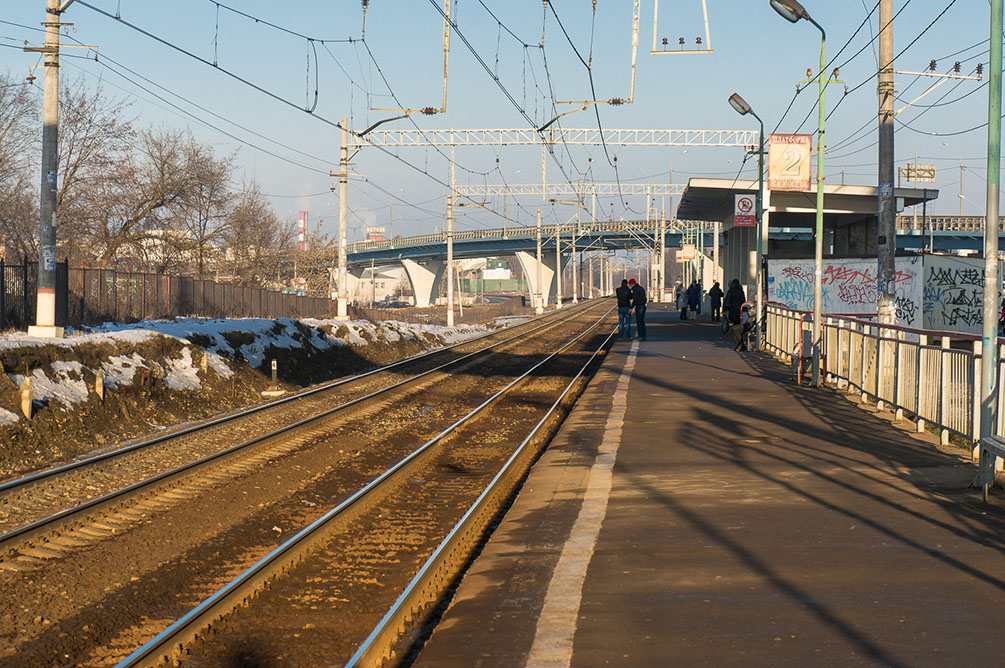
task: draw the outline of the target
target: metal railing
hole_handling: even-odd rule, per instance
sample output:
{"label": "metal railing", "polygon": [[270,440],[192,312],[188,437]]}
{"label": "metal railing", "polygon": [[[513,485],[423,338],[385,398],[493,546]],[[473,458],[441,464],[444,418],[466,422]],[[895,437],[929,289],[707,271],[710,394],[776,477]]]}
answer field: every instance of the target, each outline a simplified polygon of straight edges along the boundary
{"label": "metal railing", "polygon": [[[826,316],[823,322],[821,356],[821,377],[837,387],[860,395],[862,402],[873,401],[879,406],[894,409],[898,419],[913,415],[920,433],[928,425],[938,429],[942,443],[948,443],[950,434],[956,434],[974,443],[980,438],[980,410],[981,340],[974,335],[915,329],[894,325],[886,325],[852,316]],[[799,354],[799,340],[811,324],[803,318],[807,312],[770,304],[767,309],[766,349],[785,361],[795,361]],[[999,385],[998,406],[1005,406],[1005,394]],[[1003,429],[1001,411],[994,432],[1001,435]],[[1005,370],[1000,360],[999,375]]]}

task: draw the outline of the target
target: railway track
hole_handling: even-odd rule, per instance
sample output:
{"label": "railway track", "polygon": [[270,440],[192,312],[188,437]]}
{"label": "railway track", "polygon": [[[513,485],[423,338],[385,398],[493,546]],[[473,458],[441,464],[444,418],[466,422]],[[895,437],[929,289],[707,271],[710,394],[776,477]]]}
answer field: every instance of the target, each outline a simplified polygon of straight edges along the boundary
{"label": "railway track", "polygon": [[[0,666],[43,665],[109,666],[153,636],[211,592],[231,580],[289,537],[293,528],[311,524],[338,500],[347,498],[415,449],[415,444],[426,442],[546,356],[544,351],[596,321],[606,305],[597,303],[563,313],[541,326],[528,327],[492,351],[357,402],[320,426],[274,444],[278,450],[235,459],[229,470],[191,475],[170,487],[116,509],[104,509],[96,522],[91,515],[83,526],[98,529],[81,533],[51,532],[75,544],[30,558],[28,572],[0,574],[8,601],[0,607]],[[497,423],[488,444],[501,433],[498,426],[521,421],[526,410],[543,402],[539,397],[512,406],[513,416]],[[533,378],[523,383],[555,382]],[[450,470],[468,470],[462,462]],[[420,476],[407,484],[421,486]],[[50,550],[46,542],[33,544]]]}
{"label": "railway track", "polygon": [[[164,500],[119,517],[106,517],[138,495],[149,496],[202,469],[219,466],[257,446],[270,443],[308,426],[311,422],[348,409],[398,387],[473,360],[511,342],[554,326],[573,314],[569,311],[527,324],[410,358],[353,377],[328,383],[267,404],[255,406],[104,453],[0,484],[0,570],[24,570],[63,551],[107,536],[164,504]],[[185,498],[226,477],[213,476],[194,487],[177,490],[176,495]],[[280,455],[295,447],[290,440],[286,447],[264,451],[257,459]],[[88,521],[90,515],[102,515],[104,520]]]}
{"label": "railway track", "polygon": [[[614,336],[609,330],[597,336],[603,317],[489,397],[247,569],[119,664],[119,668],[135,668],[168,665],[205,666],[232,665],[234,661],[266,664],[379,666],[388,658],[406,653],[429,614],[462,571],[486,530],[511,497],[532,462],[584,384],[587,370]],[[269,641],[247,642],[261,628],[270,628]]]}

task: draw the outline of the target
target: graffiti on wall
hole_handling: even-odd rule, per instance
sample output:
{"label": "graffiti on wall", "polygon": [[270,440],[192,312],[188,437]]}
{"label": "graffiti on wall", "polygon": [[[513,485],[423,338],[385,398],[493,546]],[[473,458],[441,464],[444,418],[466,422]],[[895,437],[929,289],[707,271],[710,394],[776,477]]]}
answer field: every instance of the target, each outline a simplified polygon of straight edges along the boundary
{"label": "graffiti on wall", "polygon": [[981,334],[983,315],[984,268],[982,259],[946,256],[926,258],[924,277],[924,327],[928,329],[964,332],[974,334]]}
{"label": "graffiti on wall", "polygon": [[[850,259],[825,260],[822,270],[822,309],[824,313],[873,315],[877,312],[878,288],[878,268],[876,260]],[[813,310],[814,260],[769,260],[769,299],[802,310]],[[894,280],[897,298],[896,306],[898,321],[906,326],[921,326],[921,263],[918,258],[898,258]]]}

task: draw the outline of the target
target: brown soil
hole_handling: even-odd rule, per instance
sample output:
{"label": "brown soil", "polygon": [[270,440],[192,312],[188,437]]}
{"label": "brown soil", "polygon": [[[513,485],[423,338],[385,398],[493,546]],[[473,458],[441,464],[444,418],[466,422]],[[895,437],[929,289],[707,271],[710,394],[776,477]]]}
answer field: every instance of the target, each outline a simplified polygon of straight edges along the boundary
{"label": "brown soil", "polygon": [[[106,389],[103,402],[93,391],[94,374],[86,371],[83,379],[92,388],[88,400],[69,409],[57,401],[42,405],[36,401],[32,419],[0,427],[0,479],[9,478],[157,432],[165,426],[200,420],[263,401],[260,393],[271,385],[271,371],[264,362],[261,369],[249,366],[239,352],[227,362],[235,374],[225,380],[212,370],[198,372],[203,385],[197,390],[174,391],[151,374],[141,378],[139,373],[132,385]],[[279,388],[292,391],[402,359],[442,345],[442,339],[430,334],[419,340],[371,341],[365,346],[346,345],[322,350],[309,345],[308,325],[296,324],[304,329],[303,348],[267,348],[266,360],[277,359],[279,368]],[[71,348],[52,346],[28,347],[4,350],[0,357],[5,372],[29,374],[56,361],[79,361],[84,367],[98,368],[112,356],[137,354],[161,365],[168,359],[178,357],[185,344],[176,338],[158,335],[136,344],[122,342],[78,345]],[[0,405],[10,410],[20,406],[19,390],[5,373],[0,373]],[[192,337],[193,358],[200,358],[203,351],[197,337]]]}

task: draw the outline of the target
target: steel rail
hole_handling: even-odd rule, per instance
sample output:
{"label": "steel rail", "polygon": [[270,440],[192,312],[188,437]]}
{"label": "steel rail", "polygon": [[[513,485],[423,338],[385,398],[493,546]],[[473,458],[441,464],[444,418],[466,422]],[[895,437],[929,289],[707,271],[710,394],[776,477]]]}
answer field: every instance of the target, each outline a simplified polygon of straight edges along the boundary
{"label": "steel rail", "polygon": [[[283,405],[290,402],[322,392],[409,364],[500,334],[498,330],[447,346],[442,347],[358,374],[345,378],[325,383],[291,395],[214,418],[179,430],[166,433],[119,448],[30,474],[21,478],[0,482],[0,495],[35,483],[50,479],[67,472],[98,463],[177,438],[188,435]],[[556,312],[552,312],[543,316],[534,316],[531,320],[548,319],[542,326],[547,326]],[[529,331],[537,331],[538,327]]]}
{"label": "steel rail", "polygon": [[587,369],[616,335],[615,329],[590,357],[533,429],[521,443],[488,485],[422,566],[395,602],[345,665],[345,668],[379,667],[390,654],[410,622],[422,616],[431,605],[442,599],[459,570],[458,564],[464,565],[482,539],[488,526],[503,508],[507,500],[526,473],[538,452],[538,439],[543,439],[547,424],[556,419],[560,408],[581,382]]}
{"label": "steel rail", "polygon": [[[569,309],[566,317],[551,319],[532,329],[490,345],[365,395],[232,446],[150,477],[104,495],[100,496],[0,535],[0,551],[9,551],[53,531],[53,526],[74,516],[89,512],[107,512],[127,498],[144,489],[156,494],[156,487],[169,485],[173,482],[213,463],[218,463],[253,446],[308,430],[312,424],[352,407],[358,405],[430,375],[482,355],[498,347],[521,338],[526,335],[566,321],[582,311]],[[590,305],[581,310],[587,310],[595,305]]]}
{"label": "steel rail", "polygon": [[[379,494],[394,488],[400,480],[407,478],[411,471],[451,434],[507,394],[513,388],[585,336],[594,331],[613,310],[607,311],[592,325],[582,333],[574,337],[459,419],[346,499],[304,528],[191,610],[119,663],[115,668],[154,668],[175,659],[211,624],[241,605],[269,582],[273,576],[292,567],[334,529],[333,523],[349,521],[365,510],[365,504],[380,502]],[[609,334],[603,345],[610,341]]]}

